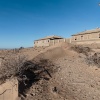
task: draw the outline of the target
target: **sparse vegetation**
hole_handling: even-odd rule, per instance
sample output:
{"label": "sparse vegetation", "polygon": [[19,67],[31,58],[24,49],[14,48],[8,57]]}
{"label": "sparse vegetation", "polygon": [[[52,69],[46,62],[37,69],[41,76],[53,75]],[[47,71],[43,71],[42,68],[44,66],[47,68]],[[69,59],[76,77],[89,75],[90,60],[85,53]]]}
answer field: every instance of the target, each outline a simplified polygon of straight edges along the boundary
{"label": "sparse vegetation", "polygon": [[45,59],[41,59],[39,62],[39,63],[34,62],[30,61],[28,61],[26,56],[22,55],[18,56],[20,55],[16,56],[18,55],[14,56],[16,55],[8,57],[5,59],[4,59],[0,68],[0,79],[2,80],[2,84],[6,79],[14,78],[12,77],[17,77],[17,78],[19,82],[19,94],[23,95],[25,98],[25,91],[31,87],[34,82],[36,82],[41,79],[50,80],[48,79],[52,77],[52,72],[53,74],[55,70],[54,70],[52,62],[48,61],[50,60]]}
{"label": "sparse vegetation", "polygon": [[89,47],[84,47],[80,45],[72,45],[71,48],[72,49],[79,53],[82,53],[86,55],[86,57],[91,50]]}
{"label": "sparse vegetation", "polygon": [[100,67],[100,53],[95,53],[91,54],[91,50],[92,51],[89,47],[85,47],[76,45],[74,45],[70,48],[72,49],[79,53],[85,54],[86,56],[86,60],[87,64],[95,66],[93,65],[96,65],[98,67]]}
{"label": "sparse vegetation", "polygon": [[22,55],[23,56],[11,56],[7,58],[2,61],[2,64],[0,68],[0,79],[4,78],[5,79],[11,78],[12,77],[16,77],[14,76],[18,77],[22,76],[25,70],[29,70],[30,68],[33,72],[38,71],[36,72],[41,71],[43,71],[41,72],[45,71],[49,73],[50,76],[49,70],[51,72],[53,72],[53,65],[49,60],[45,59],[41,59],[39,63],[33,63],[32,61],[28,61],[26,56]]}
{"label": "sparse vegetation", "polygon": [[95,53],[92,55],[88,55],[87,59],[86,60],[89,65],[95,65],[100,68],[100,53]]}
{"label": "sparse vegetation", "polygon": [[[21,100],[47,100],[49,98],[53,100],[58,100],[60,97],[60,100],[68,99],[69,100],[77,99],[81,100],[82,99],[82,95],[86,95],[86,99],[91,100],[92,98],[89,93],[93,94],[97,98],[99,97],[99,91],[98,91],[99,87],[98,83],[100,78],[99,79],[100,72],[99,74],[99,69],[95,67],[93,68],[88,66],[91,65],[98,65],[96,66],[100,67],[100,54],[98,53],[94,53],[90,48],[81,46],[74,45],[70,45],[70,43],[67,47],[65,43],[63,46],[57,47],[52,48],[54,49],[48,48],[50,49],[45,48],[45,52],[43,52],[37,53],[37,52],[42,49],[43,51],[42,47],[40,48],[36,48],[36,50],[31,48],[30,49],[25,48],[18,53],[14,53],[15,52],[11,51],[12,53],[8,54],[8,51],[5,55],[0,57],[4,59],[3,60],[2,65],[0,69],[0,78],[5,80],[13,77],[17,77],[19,84],[19,95]],[[32,56],[30,61],[26,58],[30,56]],[[78,90],[80,90],[84,91],[80,95]],[[27,54],[29,56],[24,56],[25,53],[25,55]],[[35,52],[38,55],[34,55]],[[97,90],[98,94],[96,94],[95,90],[96,92]],[[73,52],[73,50],[75,51],[77,52]],[[75,95],[79,94],[78,96]],[[94,99],[97,100],[99,100],[98,99]],[[71,48],[72,50],[69,49]],[[30,51],[31,49],[31,53]],[[87,65],[86,63],[87,61]],[[91,68],[91,72],[90,70]],[[87,89],[88,87],[88,91]]]}
{"label": "sparse vegetation", "polygon": [[1,78],[6,79],[12,77],[14,77],[19,74],[21,74],[22,70],[26,69],[24,68],[24,64],[27,60],[26,56],[22,55],[23,56],[18,56],[12,55],[14,56],[10,56],[6,57],[3,61],[2,59],[2,63],[0,69],[0,78],[3,79]]}

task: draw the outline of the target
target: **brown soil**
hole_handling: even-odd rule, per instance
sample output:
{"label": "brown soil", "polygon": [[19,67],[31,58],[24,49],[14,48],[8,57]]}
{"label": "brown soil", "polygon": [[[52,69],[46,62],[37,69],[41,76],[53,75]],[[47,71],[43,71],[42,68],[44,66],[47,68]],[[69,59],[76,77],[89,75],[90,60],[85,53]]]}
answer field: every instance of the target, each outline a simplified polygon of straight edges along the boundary
{"label": "brown soil", "polygon": [[[39,59],[47,59],[51,61],[54,65],[53,67],[58,68],[56,72],[51,74],[53,76],[51,77],[50,78],[47,74],[48,79],[42,79],[32,84],[32,85],[26,92],[26,96],[22,98],[24,99],[22,100],[100,100],[100,68],[99,68],[96,66],[92,66],[87,64],[86,59],[86,55],[77,52],[71,49],[69,44],[64,44],[60,45],[51,47],[44,48],[46,47],[36,48],[30,48],[19,50],[21,51],[17,53],[27,55],[29,59],[33,59],[32,60],[37,62],[41,60]],[[92,53],[94,52],[92,51],[91,51]],[[99,53],[99,50],[98,51]]]}

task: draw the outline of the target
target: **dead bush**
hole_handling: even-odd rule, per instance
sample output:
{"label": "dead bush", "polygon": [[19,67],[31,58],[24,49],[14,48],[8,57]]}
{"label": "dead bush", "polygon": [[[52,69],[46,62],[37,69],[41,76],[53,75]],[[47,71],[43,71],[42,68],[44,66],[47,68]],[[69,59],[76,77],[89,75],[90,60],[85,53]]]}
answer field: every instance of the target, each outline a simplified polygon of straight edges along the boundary
{"label": "dead bush", "polygon": [[[46,75],[49,75],[49,77],[52,77],[52,74],[56,72],[58,68],[56,67],[58,66],[54,66],[54,65],[50,60],[46,59],[40,59],[39,65],[41,65],[42,69],[42,71],[46,73]],[[43,74],[43,73],[42,72],[42,74]]]}
{"label": "dead bush", "polygon": [[12,77],[16,77],[21,80],[23,80],[23,76],[25,76],[27,78],[25,75],[26,73],[24,72],[30,71],[35,75],[33,76],[37,76],[39,78],[43,76],[48,75],[51,77],[52,77],[51,74],[52,73],[56,70],[56,67],[53,66],[52,62],[48,61],[50,60],[44,59],[42,58],[38,63],[36,62],[28,61],[26,57],[27,56],[21,55],[12,55],[14,56],[9,56],[5,59],[3,60],[0,68],[0,79],[7,79]]}
{"label": "dead bush", "polygon": [[86,62],[90,65],[94,65],[92,66],[97,65],[95,66],[100,67],[100,53],[94,53],[93,55],[89,55],[86,59]]}
{"label": "dead bush", "polygon": [[70,47],[72,48],[71,49],[79,53],[82,53],[86,55],[86,57],[91,50],[89,47],[85,47],[78,45],[74,45]]}
{"label": "dead bush", "polygon": [[48,81],[50,77],[51,78],[52,78],[52,74],[56,71],[56,66],[55,68],[51,61],[42,58],[39,62],[29,61],[28,61],[26,56],[22,55],[14,55],[12,56],[7,56],[6,59],[3,60],[0,68],[0,82],[2,79],[2,83],[7,79],[15,77],[17,77],[19,84],[19,94],[23,95],[24,97],[25,95],[25,91],[29,89],[32,85],[33,83],[38,81],[42,79],[44,79]]}
{"label": "dead bush", "polygon": [[2,63],[0,69],[0,78],[4,78],[4,79],[15,76],[20,73],[21,73],[24,67],[24,64],[27,60],[26,56],[22,55],[17,55],[15,56],[14,54],[13,56],[9,56],[3,60],[2,59]]}

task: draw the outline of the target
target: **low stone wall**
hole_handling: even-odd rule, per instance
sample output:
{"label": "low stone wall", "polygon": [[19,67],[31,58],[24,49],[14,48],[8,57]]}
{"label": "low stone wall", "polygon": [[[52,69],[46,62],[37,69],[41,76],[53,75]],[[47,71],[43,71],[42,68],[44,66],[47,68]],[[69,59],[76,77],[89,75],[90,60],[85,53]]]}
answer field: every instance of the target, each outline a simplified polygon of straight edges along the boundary
{"label": "low stone wall", "polygon": [[34,47],[41,47],[44,46],[42,47],[46,46],[50,46],[55,45],[59,43],[63,43],[66,42],[71,43],[70,39],[68,38],[63,38],[65,39],[61,39],[49,40],[43,40],[37,41],[35,42]]}
{"label": "low stone wall", "polygon": [[87,40],[77,41],[73,41],[70,43],[74,44],[81,45],[85,47],[89,47],[93,49],[100,49],[100,39],[90,39],[92,40]]}
{"label": "low stone wall", "polygon": [[54,40],[50,40],[50,42],[49,46],[55,45],[61,43],[67,43],[65,42],[70,43],[70,39],[66,38],[64,39],[60,39]]}
{"label": "low stone wall", "polygon": [[83,44],[81,45],[88,44],[100,43],[100,39],[91,39],[89,40],[84,40],[78,41],[80,40],[72,41],[71,42],[71,43],[78,44]]}
{"label": "low stone wall", "polygon": [[17,100],[18,96],[18,83],[17,79],[11,79],[13,80],[8,80],[4,83],[0,85],[0,100]]}

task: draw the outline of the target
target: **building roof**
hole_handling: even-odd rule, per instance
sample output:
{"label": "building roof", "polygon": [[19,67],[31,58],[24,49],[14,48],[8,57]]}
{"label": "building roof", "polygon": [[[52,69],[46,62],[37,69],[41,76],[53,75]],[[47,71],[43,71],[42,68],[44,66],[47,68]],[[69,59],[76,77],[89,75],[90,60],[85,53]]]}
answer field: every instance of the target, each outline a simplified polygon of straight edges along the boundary
{"label": "building roof", "polygon": [[91,30],[87,30],[79,33],[77,34],[71,35],[74,36],[87,34],[100,32],[100,28],[98,28]]}
{"label": "building roof", "polygon": [[47,37],[36,40],[37,41],[41,40],[54,39],[64,39],[62,37],[54,35],[50,36],[47,36]]}

